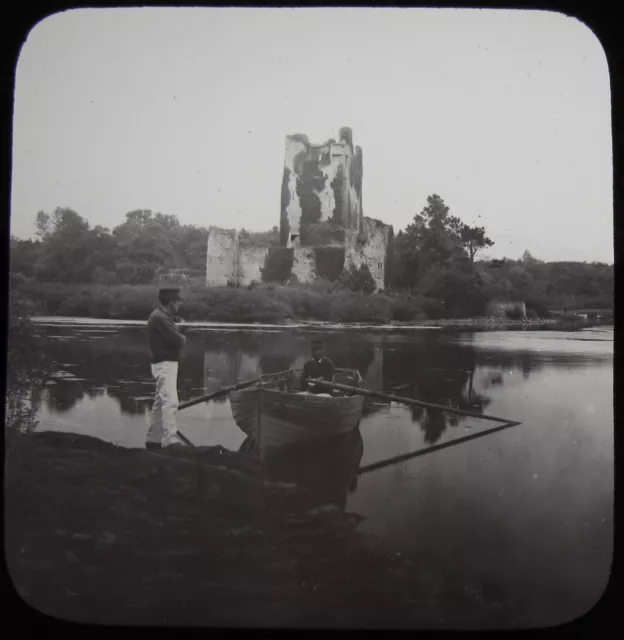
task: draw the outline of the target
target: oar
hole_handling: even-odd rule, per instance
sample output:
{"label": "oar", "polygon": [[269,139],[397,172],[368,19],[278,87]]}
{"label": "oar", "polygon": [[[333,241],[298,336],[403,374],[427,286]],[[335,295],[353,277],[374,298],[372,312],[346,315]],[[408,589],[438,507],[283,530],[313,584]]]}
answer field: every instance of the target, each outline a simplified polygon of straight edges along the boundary
{"label": "oar", "polygon": [[262,378],[257,378],[250,380],[244,381],[228,387],[224,387],[214,392],[188,401],[179,405],[178,410],[181,410],[200,403],[205,402],[220,396],[225,395],[233,391],[245,388],[259,382]]}
{"label": "oar", "polygon": [[178,429],[177,434],[180,439],[188,445],[194,447],[195,445]]}
{"label": "oar", "polygon": [[[214,392],[188,401],[179,405],[178,411],[200,403],[205,402],[220,396],[225,395],[233,391],[251,386],[260,381],[260,378],[250,380],[241,382],[231,386],[222,388]],[[181,433],[178,428],[178,436],[187,444],[191,446],[195,446],[188,438]]]}
{"label": "oar", "polygon": [[505,423],[510,423],[509,419],[501,418],[453,408],[448,406],[438,405],[409,398],[368,390],[362,388],[345,385],[315,379],[314,384],[354,393],[360,395],[388,400],[411,405],[434,409],[466,416]]}
{"label": "oar", "polygon": [[374,463],[359,468],[358,475],[383,468],[399,462],[404,461],[427,454],[431,452],[450,447],[460,443],[482,437],[507,428],[521,424],[520,422],[510,421],[505,424],[486,430],[451,440],[451,441],[432,446],[406,454],[401,455]]}

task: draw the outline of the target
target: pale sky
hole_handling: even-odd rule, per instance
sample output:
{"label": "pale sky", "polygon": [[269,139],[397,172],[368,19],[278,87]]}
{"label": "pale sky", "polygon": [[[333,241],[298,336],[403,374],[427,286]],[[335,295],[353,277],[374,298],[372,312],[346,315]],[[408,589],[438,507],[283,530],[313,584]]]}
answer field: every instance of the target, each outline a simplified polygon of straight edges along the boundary
{"label": "pale sky", "polygon": [[11,231],[20,237],[32,237],[36,213],[69,206],[94,225],[114,228],[135,208],[177,215],[181,223],[266,230],[279,223],[285,135],[304,132],[316,144],[338,135],[339,127],[350,126],[363,154],[363,213],[403,230],[434,192],[466,223],[483,225],[496,244],[485,256],[519,258],[525,249],[542,260],[613,261],[613,220],[610,85],[607,60],[599,40],[581,21],[557,13],[517,10],[373,9],[138,8],[73,10],[50,16],[31,29],[16,66]]}

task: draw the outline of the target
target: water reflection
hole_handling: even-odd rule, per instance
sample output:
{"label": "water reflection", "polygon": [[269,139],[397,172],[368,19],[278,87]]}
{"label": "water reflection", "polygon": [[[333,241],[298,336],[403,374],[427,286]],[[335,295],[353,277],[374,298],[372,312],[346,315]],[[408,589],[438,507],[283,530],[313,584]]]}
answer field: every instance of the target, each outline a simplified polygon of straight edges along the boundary
{"label": "water reflection", "polygon": [[84,389],[77,383],[64,381],[48,387],[44,397],[47,407],[51,413],[62,414],[70,411],[84,396]]}
{"label": "water reflection", "polygon": [[[356,491],[358,479],[358,471],[364,448],[361,432],[358,428],[350,433],[319,443],[285,447],[277,452],[273,451],[270,458],[264,460],[264,470],[268,480],[276,482],[292,482],[306,489],[308,507],[331,504],[345,509],[348,495]],[[259,457],[259,452],[253,439],[248,436],[239,449],[240,452]]]}
{"label": "water reflection", "polygon": [[[469,347],[458,347],[436,335],[414,347],[408,343],[402,344],[400,348],[389,348],[384,356],[383,367],[383,378],[391,388],[396,389],[395,394],[462,410],[483,413],[490,402],[483,388],[477,391],[475,378],[479,378],[477,350]],[[428,444],[435,444],[447,429],[458,426],[462,420],[459,416],[433,409],[411,406],[410,411],[413,422],[418,423]]]}
{"label": "water reflection", "polygon": [[[491,400],[483,393],[475,390],[474,383],[476,364],[468,371],[459,372],[456,378],[447,378],[436,386],[435,377],[420,386],[417,382],[414,386],[414,397],[425,401],[448,406],[455,409],[479,413],[484,413]],[[463,421],[458,414],[447,413],[437,410],[412,406],[410,410],[412,420],[419,423],[424,433],[425,441],[429,444],[435,444],[449,427],[456,427]]]}
{"label": "water reflection", "polygon": [[[490,402],[488,390],[514,382],[514,373],[520,373],[525,380],[545,366],[586,366],[593,362],[604,362],[604,355],[577,357],[567,349],[553,349],[554,340],[543,343],[547,348],[543,352],[527,349],[505,350],[506,343],[496,334],[463,334],[458,337],[438,332],[420,336],[330,334],[326,336],[326,353],[339,367],[359,369],[366,388],[478,413],[486,413]],[[130,416],[142,415],[149,409],[154,389],[143,328],[122,329],[98,335],[73,328],[63,328],[65,340],[54,340],[46,347],[64,374],[33,402],[45,402],[49,411],[58,414],[70,412],[83,398],[96,399],[105,393],[119,404],[121,413]],[[266,333],[244,332],[189,333],[189,345],[180,364],[179,393],[181,402],[260,375],[290,368],[300,368],[309,356],[312,334],[292,331]],[[411,406],[409,410],[412,421],[421,429],[428,444],[436,444],[447,430],[455,428],[464,421],[461,417],[436,410]],[[390,401],[376,400],[365,403],[364,417],[389,410]],[[220,404],[227,402],[227,397],[223,396],[214,400]]]}
{"label": "water reflection", "polygon": [[[502,593],[512,610],[508,619],[517,624],[553,624],[587,611],[599,596],[609,572],[612,545],[613,445],[613,331],[589,335],[544,332],[515,332],[452,335],[430,331],[404,335],[375,335],[346,332],[327,335],[327,353],[338,366],[358,368],[367,387],[443,405],[521,420],[522,425],[455,446],[455,440],[478,435],[493,425],[482,421],[380,401],[368,402],[355,440],[322,448],[284,451],[267,466],[271,478],[308,486],[313,503],[347,504],[348,511],[365,515],[359,532],[376,536],[388,550],[410,556],[414,561],[429,560],[473,583],[491,585],[491,592]],[[153,391],[144,329],[126,329],[96,338],[75,329],[54,327],[54,333],[65,332],[67,340],[55,340],[47,349],[62,369],[72,373],[32,398],[34,404],[71,414],[60,419],[45,414],[39,427],[85,432],[125,446],[143,446],[147,426],[138,414],[148,405]],[[308,356],[312,332],[285,331],[278,333],[206,331],[189,334],[189,347],[180,366],[179,385],[181,401],[262,373],[292,366],[300,368]],[[238,448],[244,437],[232,419],[228,404],[211,403],[188,408],[180,418],[181,427],[194,443]],[[384,461],[433,446],[439,447],[434,454],[382,465]],[[355,492],[354,471],[359,467],[371,471],[359,475]]]}

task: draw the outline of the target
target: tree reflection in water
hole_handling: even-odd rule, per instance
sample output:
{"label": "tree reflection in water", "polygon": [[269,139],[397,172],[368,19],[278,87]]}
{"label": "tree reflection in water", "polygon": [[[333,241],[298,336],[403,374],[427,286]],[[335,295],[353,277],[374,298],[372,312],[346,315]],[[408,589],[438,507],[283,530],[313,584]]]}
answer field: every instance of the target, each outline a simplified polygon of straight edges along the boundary
{"label": "tree reflection in water", "polygon": [[[399,394],[432,404],[437,404],[457,409],[482,413],[491,401],[484,394],[475,390],[475,372],[477,368],[477,353],[473,348],[454,345],[435,336],[415,344],[406,342],[401,349],[390,349],[384,357],[384,380],[392,379],[406,388]],[[424,407],[410,406],[409,410],[413,421],[418,423],[424,434],[425,443],[435,444],[447,429],[456,427],[463,421],[458,415]]]}
{"label": "tree reflection in water", "polygon": [[[477,348],[470,344],[471,334],[463,334],[460,341],[442,332],[424,332],[408,335],[363,335],[356,332],[324,333],[326,351],[337,367],[360,370],[366,388],[470,411],[485,412],[490,402],[486,390],[504,385],[510,372],[521,372],[524,379],[547,364],[558,366],[585,366],[601,359],[585,356],[582,361],[564,352],[547,354],[529,350],[507,351],[490,346]],[[67,413],[85,396],[95,400],[106,392],[118,402],[122,413],[135,416],[149,408],[154,389],[146,340],[143,332],[136,329],[122,329],[99,340],[91,340],[75,328],[64,328],[65,332],[78,335],[79,339],[49,341],[45,351],[56,363],[70,363],[71,374],[87,382],[63,378],[47,388],[42,398],[33,397],[34,407],[44,401],[50,412]],[[180,363],[178,388],[181,402],[260,375],[290,368],[300,368],[310,354],[310,342],[319,332],[284,331],[278,332],[190,332],[188,346]],[[410,407],[411,418],[422,428],[427,443],[435,444],[447,429],[457,428],[465,419],[438,410]],[[367,400],[364,407],[364,416],[388,409],[389,402]],[[213,400],[221,404],[228,401],[226,395]]]}
{"label": "tree reflection in water", "polygon": [[83,398],[84,392],[80,384],[67,381],[62,381],[52,385],[49,385],[46,389],[45,399],[48,410],[53,413],[60,414],[67,413]]}
{"label": "tree reflection in water", "polygon": [[93,400],[97,398],[105,396],[106,390],[104,387],[96,387],[94,388],[89,388],[85,389],[85,393],[89,398]]}

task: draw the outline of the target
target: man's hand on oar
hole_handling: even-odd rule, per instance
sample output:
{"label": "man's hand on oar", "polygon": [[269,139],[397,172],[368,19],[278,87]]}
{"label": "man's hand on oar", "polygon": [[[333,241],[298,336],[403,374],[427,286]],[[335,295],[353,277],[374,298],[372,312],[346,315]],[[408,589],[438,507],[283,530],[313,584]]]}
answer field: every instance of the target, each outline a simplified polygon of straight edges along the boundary
{"label": "man's hand on oar", "polygon": [[309,388],[314,388],[318,386],[317,383],[323,380],[322,379],[321,377],[317,377],[319,378],[310,378],[307,380],[307,384]]}

